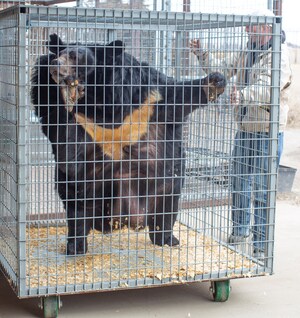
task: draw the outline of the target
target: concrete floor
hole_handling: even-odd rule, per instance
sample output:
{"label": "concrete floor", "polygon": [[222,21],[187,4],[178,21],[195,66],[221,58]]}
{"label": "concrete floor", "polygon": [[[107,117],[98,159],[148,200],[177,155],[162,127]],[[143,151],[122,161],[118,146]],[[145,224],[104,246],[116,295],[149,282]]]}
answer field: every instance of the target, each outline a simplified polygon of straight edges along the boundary
{"label": "concrete floor", "polygon": [[[208,283],[197,283],[189,285],[180,285],[168,287],[76,295],[62,297],[63,306],[59,312],[59,318],[106,317],[155,318],[211,317],[266,318],[270,316],[274,318],[292,318],[300,317],[300,272],[299,268],[300,260],[300,206],[299,201],[300,187],[300,165],[299,154],[300,146],[299,142],[300,130],[286,131],[285,142],[285,151],[281,163],[297,168],[298,172],[294,183],[293,196],[281,197],[277,202],[277,209],[275,247],[275,274],[268,277],[246,278],[231,281],[232,290],[229,300],[225,303],[213,303],[210,295]],[[18,300],[3,276],[0,272],[0,318],[17,318],[42,317],[42,311],[37,307],[38,299],[32,299]]]}

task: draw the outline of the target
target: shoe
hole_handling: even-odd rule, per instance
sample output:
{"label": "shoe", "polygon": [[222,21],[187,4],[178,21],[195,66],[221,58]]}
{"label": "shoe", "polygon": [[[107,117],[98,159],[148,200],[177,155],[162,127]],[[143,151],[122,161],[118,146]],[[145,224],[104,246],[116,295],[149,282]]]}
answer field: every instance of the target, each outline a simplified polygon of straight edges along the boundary
{"label": "shoe", "polygon": [[265,255],[264,251],[263,251],[258,248],[254,248],[253,253],[253,257],[260,261],[263,261],[265,259]]}
{"label": "shoe", "polygon": [[248,236],[243,236],[231,234],[228,238],[227,242],[232,245],[234,244],[238,244],[245,243]]}

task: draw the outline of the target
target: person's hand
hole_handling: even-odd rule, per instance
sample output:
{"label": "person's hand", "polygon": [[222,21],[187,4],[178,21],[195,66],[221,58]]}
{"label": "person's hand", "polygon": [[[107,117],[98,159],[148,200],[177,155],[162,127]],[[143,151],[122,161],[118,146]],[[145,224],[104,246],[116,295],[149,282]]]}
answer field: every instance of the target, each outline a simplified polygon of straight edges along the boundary
{"label": "person's hand", "polygon": [[190,46],[191,52],[197,56],[199,56],[201,51],[202,47],[201,43],[199,39],[194,39],[190,41]]}
{"label": "person's hand", "polygon": [[230,93],[230,100],[232,105],[240,105],[241,103],[241,95],[240,91],[237,90],[235,85],[234,85]]}

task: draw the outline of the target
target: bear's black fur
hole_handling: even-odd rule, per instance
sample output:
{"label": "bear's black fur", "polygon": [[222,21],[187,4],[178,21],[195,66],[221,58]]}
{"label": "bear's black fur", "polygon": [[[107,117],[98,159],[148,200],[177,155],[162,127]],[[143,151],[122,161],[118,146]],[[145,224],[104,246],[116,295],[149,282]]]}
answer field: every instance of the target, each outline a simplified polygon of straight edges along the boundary
{"label": "bear's black fur", "polygon": [[[182,144],[182,127],[186,118],[193,110],[206,105],[224,91],[225,79],[220,73],[213,73],[203,79],[179,82],[159,72],[145,63],[140,63],[137,59],[125,52],[122,41],[116,41],[106,46],[74,44],[65,45],[55,33],[48,43],[50,53],[39,57],[33,70],[31,95],[36,114],[40,118],[43,132],[50,140],[56,163],[56,188],[67,212],[68,232],[67,254],[81,254],[87,251],[87,236],[92,228],[105,232],[111,231],[116,223],[122,224],[127,223],[129,227],[149,226],[149,233],[152,243],[160,245],[176,245],[180,242],[173,234],[173,226],[178,213],[178,203],[182,188],[185,171],[185,156]],[[66,106],[66,100],[63,96],[61,86],[78,79],[78,94],[77,99],[70,109]],[[136,122],[141,115],[143,123]],[[115,141],[119,146],[114,146]]]}

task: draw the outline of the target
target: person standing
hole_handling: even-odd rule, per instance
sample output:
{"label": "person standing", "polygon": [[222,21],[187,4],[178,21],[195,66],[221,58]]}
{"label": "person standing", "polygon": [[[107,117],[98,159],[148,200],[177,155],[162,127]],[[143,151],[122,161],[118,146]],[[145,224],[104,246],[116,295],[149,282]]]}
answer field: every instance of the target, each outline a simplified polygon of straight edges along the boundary
{"label": "person standing", "polygon": [[[234,112],[237,128],[232,155],[232,232],[228,239],[229,244],[242,244],[253,232],[253,256],[260,259],[264,258],[266,235],[266,229],[268,208],[267,204],[268,190],[268,177],[270,156],[269,151],[270,138],[269,133],[271,98],[272,54],[272,26],[267,24],[251,24],[244,29],[248,35],[247,50],[239,52],[236,57],[231,55],[229,59],[216,59],[208,52],[203,49],[199,40],[190,41],[192,52],[196,55],[204,72],[210,68],[216,68],[224,73],[227,79],[235,78],[235,84],[231,94],[231,102],[234,108]],[[282,31],[280,83],[280,112],[278,142],[277,169],[283,149],[283,133],[287,122],[288,106],[288,87],[290,86],[292,77],[289,59],[289,52],[285,40],[285,33]],[[252,13],[252,16],[275,16],[271,10],[260,10]],[[253,227],[250,226],[252,196],[253,194],[254,223]]]}

